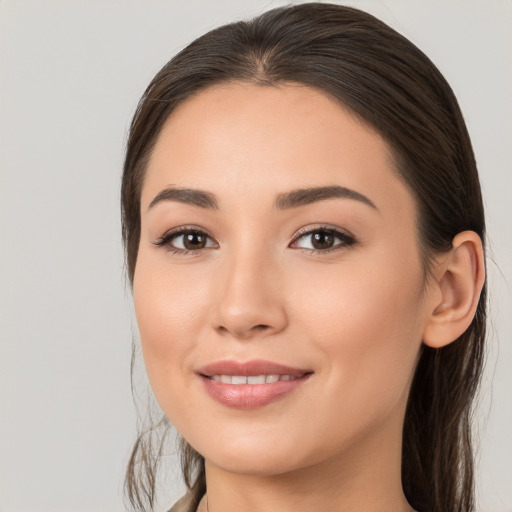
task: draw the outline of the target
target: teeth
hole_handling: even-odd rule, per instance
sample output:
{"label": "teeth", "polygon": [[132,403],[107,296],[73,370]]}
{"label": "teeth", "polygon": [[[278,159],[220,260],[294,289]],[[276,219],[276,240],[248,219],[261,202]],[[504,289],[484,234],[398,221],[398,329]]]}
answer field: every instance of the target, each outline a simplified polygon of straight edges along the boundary
{"label": "teeth", "polygon": [[247,383],[250,384],[264,384],[265,382],[265,376],[263,375],[259,375],[261,376],[251,376],[247,377]]}
{"label": "teeth", "polygon": [[210,378],[215,381],[220,382],[227,384],[240,385],[248,384],[250,385],[257,384],[274,383],[280,381],[291,381],[296,379],[296,376],[286,375],[269,375],[247,376],[216,375],[214,375]]}

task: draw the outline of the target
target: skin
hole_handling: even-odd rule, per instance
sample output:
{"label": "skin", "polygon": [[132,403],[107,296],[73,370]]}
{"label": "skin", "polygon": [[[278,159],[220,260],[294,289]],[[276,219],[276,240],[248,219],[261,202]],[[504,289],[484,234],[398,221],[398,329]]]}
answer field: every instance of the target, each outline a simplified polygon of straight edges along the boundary
{"label": "skin", "polygon": [[[141,196],[141,238],[134,280],[134,300],[146,367],[154,393],[165,414],[192,446],[205,457],[209,512],[322,510],[379,512],[412,510],[402,492],[400,476],[401,434],[407,397],[424,334],[432,328],[432,316],[447,304],[440,279],[425,282],[417,238],[416,205],[411,193],[396,174],[388,146],[379,135],[322,92],[300,85],[272,87],[244,84],[214,86],[183,102],[165,123],[149,162]],[[297,390],[263,407],[247,410],[231,409],[211,399],[195,371],[203,365],[224,359],[264,359],[294,367],[310,369],[314,374]],[[275,196],[301,187],[344,186],[366,196],[376,207],[352,198],[331,198],[288,209],[274,207]],[[213,209],[168,199],[149,207],[156,196],[169,186],[197,189],[214,194],[219,208]],[[164,246],[154,244],[172,228],[193,225],[209,236],[206,247],[186,253],[176,251],[184,239],[177,236]],[[313,250],[311,235],[298,236],[299,229],[326,226],[352,234],[354,244],[334,238],[334,250]],[[477,265],[472,275],[483,276],[474,258],[459,254],[462,268]],[[466,236],[458,245],[473,246]]]}

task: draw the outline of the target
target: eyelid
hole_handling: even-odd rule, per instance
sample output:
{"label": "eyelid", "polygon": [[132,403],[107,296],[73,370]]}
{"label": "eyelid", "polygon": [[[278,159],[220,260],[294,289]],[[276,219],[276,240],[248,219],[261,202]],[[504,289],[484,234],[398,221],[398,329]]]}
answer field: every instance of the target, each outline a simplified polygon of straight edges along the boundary
{"label": "eyelid", "polygon": [[[153,242],[154,245],[158,247],[164,247],[168,246],[168,250],[173,252],[182,254],[197,253],[205,249],[218,248],[219,244],[214,237],[210,235],[208,231],[202,227],[195,225],[181,225],[170,229]],[[186,234],[192,232],[199,233],[204,235],[215,244],[215,247],[206,247],[202,249],[198,249],[190,250],[177,248],[170,245],[171,241],[178,236]]]}
{"label": "eyelid", "polygon": [[342,242],[328,249],[314,249],[299,247],[295,247],[309,252],[326,253],[342,249],[355,244],[357,241],[356,237],[349,231],[340,227],[327,224],[319,224],[317,225],[308,225],[301,228],[295,232],[289,245],[289,247],[294,248],[293,245],[301,238],[319,231],[323,231],[331,234],[340,239]]}

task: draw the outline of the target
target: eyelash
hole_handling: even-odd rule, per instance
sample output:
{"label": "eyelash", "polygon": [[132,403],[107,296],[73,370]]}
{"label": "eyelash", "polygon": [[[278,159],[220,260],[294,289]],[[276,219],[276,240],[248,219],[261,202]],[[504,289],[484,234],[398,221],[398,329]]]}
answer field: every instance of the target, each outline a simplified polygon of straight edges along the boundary
{"label": "eyelash", "polygon": [[[194,226],[181,226],[167,232],[153,244],[159,247],[165,247],[170,252],[174,254],[186,255],[189,254],[197,255],[202,249],[192,249],[194,250],[176,248],[172,246],[171,242],[180,236],[183,236],[188,234],[192,234],[204,236],[210,241],[214,239],[201,228]],[[217,242],[213,242],[217,245]]]}
{"label": "eyelash", "polygon": [[[312,253],[324,254],[340,250],[344,248],[349,247],[357,243],[357,241],[354,236],[347,232],[339,229],[328,226],[315,226],[314,228],[308,227],[301,228],[294,236],[292,241],[289,245],[290,248],[301,239],[308,236],[318,233],[333,236],[340,241],[331,248],[326,249],[296,248]],[[194,226],[182,226],[169,231],[153,243],[155,246],[167,248],[168,251],[174,254],[187,255],[191,254],[196,255],[203,249],[209,249],[217,247],[206,247],[198,249],[185,249],[177,248],[172,246],[172,241],[181,236],[192,234],[204,236],[218,247],[218,243],[202,229]]]}
{"label": "eyelash", "polygon": [[357,243],[356,237],[346,231],[336,228],[328,226],[321,226],[309,227],[301,228],[294,236],[292,241],[289,246],[292,246],[303,237],[310,236],[316,233],[320,233],[326,235],[331,235],[340,240],[336,245],[328,249],[320,249],[298,248],[313,253],[324,254],[341,250],[344,248],[349,247]]}

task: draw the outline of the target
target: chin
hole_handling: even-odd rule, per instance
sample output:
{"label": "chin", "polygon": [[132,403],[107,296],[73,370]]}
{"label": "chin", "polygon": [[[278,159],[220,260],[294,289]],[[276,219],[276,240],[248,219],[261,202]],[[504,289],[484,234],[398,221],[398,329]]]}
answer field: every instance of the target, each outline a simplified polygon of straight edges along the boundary
{"label": "chin", "polygon": [[228,438],[223,436],[214,441],[202,443],[205,448],[202,452],[199,445],[196,450],[201,453],[207,462],[227,472],[244,475],[261,476],[274,476],[292,472],[316,464],[321,454],[317,452],[308,453],[303,444],[290,436],[269,438],[268,436],[260,437],[246,435]]}
{"label": "chin", "polygon": [[239,454],[234,455],[233,453],[215,454],[211,458],[205,457],[207,462],[216,466],[226,472],[238,474],[265,477],[269,477],[291,472],[300,468],[300,465],[296,465],[291,461],[289,457],[281,457],[274,454],[268,454],[258,449],[258,453],[248,453],[243,455]]}

